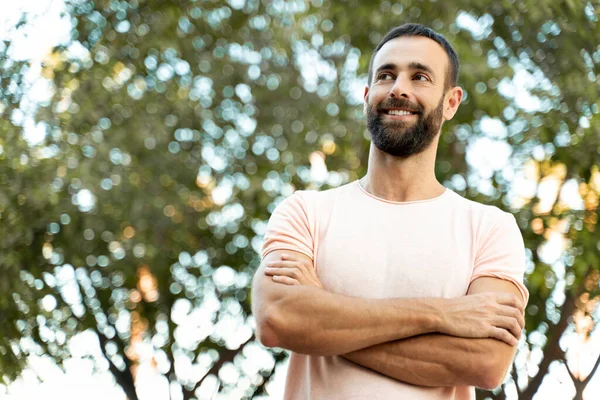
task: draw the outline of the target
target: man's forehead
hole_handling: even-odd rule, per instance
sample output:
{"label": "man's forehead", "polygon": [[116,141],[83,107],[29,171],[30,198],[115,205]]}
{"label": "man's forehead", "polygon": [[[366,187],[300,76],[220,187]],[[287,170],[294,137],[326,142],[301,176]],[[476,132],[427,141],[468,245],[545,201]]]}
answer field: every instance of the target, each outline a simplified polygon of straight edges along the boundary
{"label": "man's forehead", "polygon": [[422,36],[405,36],[393,39],[385,43],[375,56],[373,63],[373,70],[375,71],[381,66],[387,64],[393,64],[402,68],[412,63],[420,63],[429,66],[437,74],[443,74],[447,67],[449,62],[447,54],[441,45],[433,40]]}

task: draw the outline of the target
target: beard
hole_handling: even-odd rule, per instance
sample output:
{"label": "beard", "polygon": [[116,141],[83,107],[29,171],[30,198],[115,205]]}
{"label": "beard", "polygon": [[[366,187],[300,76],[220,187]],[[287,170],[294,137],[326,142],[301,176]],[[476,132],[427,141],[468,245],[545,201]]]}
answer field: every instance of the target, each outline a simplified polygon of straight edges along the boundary
{"label": "beard", "polygon": [[[443,120],[443,103],[444,95],[436,108],[427,114],[424,113],[422,106],[416,106],[412,104],[407,100],[403,98],[387,100],[374,107],[368,107],[367,114],[367,126],[372,138],[373,144],[380,150],[393,156],[401,158],[407,158],[411,156],[422,152],[429,147],[440,130]],[[393,120],[385,122],[382,119],[383,109],[400,108],[418,111],[416,122],[398,121]]]}

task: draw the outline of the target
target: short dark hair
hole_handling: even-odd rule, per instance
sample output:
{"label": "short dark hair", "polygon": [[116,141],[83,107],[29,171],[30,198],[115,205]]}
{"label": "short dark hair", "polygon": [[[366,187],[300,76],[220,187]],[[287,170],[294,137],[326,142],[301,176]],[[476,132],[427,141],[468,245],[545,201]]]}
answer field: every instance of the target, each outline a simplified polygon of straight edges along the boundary
{"label": "short dark hair", "polygon": [[445,84],[446,89],[456,86],[458,77],[459,67],[459,61],[456,53],[444,36],[431,29],[420,24],[408,23],[397,27],[388,32],[384,38],[380,42],[375,49],[369,63],[368,78],[367,84],[370,86],[372,79],[373,72],[372,70],[374,58],[380,49],[389,41],[396,38],[404,36],[412,37],[417,36],[425,37],[435,41],[443,47],[449,58],[449,66]]}

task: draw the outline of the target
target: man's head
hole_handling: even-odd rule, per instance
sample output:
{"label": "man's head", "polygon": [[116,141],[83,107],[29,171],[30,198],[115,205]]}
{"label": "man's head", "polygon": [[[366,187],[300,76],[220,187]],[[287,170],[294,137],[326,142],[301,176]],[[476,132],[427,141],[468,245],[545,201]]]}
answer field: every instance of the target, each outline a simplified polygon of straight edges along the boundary
{"label": "man's head", "polygon": [[447,55],[449,62],[449,68],[447,68],[447,73],[445,85],[447,90],[457,85],[458,76],[460,64],[456,53],[445,37],[431,29],[420,24],[415,24],[411,23],[402,25],[391,30],[379,43],[375,49],[369,63],[368,78],[368,85],[371,85],[373,76],[373,62],[375,57],[381,48],[389,41],[399,37],[423,37],[428,38],[436,42],[443,48]]}
{"label": "man's head", "polygon": [[403,158],[420,153],[429,147],[439,132],[443,122],[453,117],[462,99],[462,89],[456,85],[459,66],[457,55],[443,36],[419,24],[406,24],[392,30],[382,40],[376,48],[369,64],[369,78],[368,85],[365,89],[365,113],[368,119],[368,128],[373,139],[373,144],[386,153]]}

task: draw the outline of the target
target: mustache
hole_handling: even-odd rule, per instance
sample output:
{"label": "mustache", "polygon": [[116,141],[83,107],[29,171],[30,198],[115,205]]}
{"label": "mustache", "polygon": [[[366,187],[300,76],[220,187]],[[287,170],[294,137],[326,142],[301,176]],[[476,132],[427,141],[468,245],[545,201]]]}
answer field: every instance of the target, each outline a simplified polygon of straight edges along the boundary
{"label": "mustache", "polygon": [[404,98],[390,98],[385,100],[377,105],[376,110],[379,112],[392,108],[399,108],[414,112],[421,114],[424,110],[422,106],[417,103],[412,103],[408,100]]}

